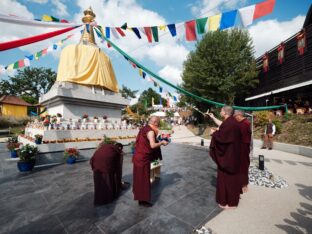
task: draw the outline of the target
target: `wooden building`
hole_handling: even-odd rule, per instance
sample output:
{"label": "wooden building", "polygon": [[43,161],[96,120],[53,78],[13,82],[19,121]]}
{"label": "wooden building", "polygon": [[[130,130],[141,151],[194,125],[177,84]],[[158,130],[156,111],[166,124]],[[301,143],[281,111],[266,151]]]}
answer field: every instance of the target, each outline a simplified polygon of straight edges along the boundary
{"label": "wooden building", "polygon": [[288,104],[290,109],[309,105],[311,109],[312,99],[312,4],[307,15],[302,29],[297,33],[279,45],[269,51],[264,55],[257,59],[257,66],[259,69],[259,84],[245,99],[244,105],[253,106],[262,106],[280,104]]}
{"label": "wooden building", "polygon": [[29,106],[33,106],[22,99],[18,97],[14,96],[2,96],[0,99],[0,116],[8,116],[12,117],[19,118],[27,117],[27,111]]}

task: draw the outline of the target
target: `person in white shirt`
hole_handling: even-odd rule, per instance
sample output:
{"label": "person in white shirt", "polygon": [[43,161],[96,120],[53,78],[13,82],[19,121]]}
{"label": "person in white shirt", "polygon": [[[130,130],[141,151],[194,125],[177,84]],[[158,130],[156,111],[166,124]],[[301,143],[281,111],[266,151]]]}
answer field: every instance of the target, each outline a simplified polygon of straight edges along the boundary
{"label": "person in white shirt", "polygon": [[261,149],[264,149],[269,148],[267,149],[272,150],[273,144],[273,136],[275,135],[276,131],[276,126],[272,123],[272,119],[269,119],[269,122],[265,127],[263,142],[263,145]]}

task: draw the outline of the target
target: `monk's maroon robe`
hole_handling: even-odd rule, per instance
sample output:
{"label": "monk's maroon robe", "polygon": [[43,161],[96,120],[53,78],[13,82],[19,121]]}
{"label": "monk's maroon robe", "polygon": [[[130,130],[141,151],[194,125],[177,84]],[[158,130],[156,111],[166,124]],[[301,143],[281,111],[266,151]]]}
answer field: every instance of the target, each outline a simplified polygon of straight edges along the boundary
{"label": "monk's maroon robe", "polygon": [[249,182],[248,171],[250,163],[250,155],[249,157],[250,152],[251,134],[252,134],[250,124],[248,120],[247,119],[243,119],[239,124],[241,133],[241,141],[240,158],[241,162],[240,171],[240,179],[242,187],[246,186]]}
{"label": "monk's maroon robe", "polygon": [[[135,153],[133,157],[133,188],[134,200],[150,202],[151,198],[151,193],[150,172],[150,162],[158,158],[161,158],[161,152],[160,148],[153,149],[150,147],[150,143],[147,137],[147,133],[154,130],[148,125],[141,128],[136,139],[136,144]],[[156,142],[156,135],[155,140]]]}
{"label": "monk's maroon robe", "polygon": [[217,172],[217,179],[216,202],[223,206],[229,205],[230,206],[237,206],[238,204],[241,190],[240,177],[240,151],[241,135],[239,125],[237,121],[231,116],[224,121],[219,128],[219,130],[212,134],[212,137],[210,147],[210,155],[216,163],[218,167]]}
{"label": "monk's maroon robe", "polygon": [[122,156],[121,152],[116,145],[109,144],[103,145],[95,152],[90,161],[90,164],[93,171],[94,183],[94,205],[103,205],[112,202],[116,198],[117,198],[121,190],[122,165],[121,160]]}

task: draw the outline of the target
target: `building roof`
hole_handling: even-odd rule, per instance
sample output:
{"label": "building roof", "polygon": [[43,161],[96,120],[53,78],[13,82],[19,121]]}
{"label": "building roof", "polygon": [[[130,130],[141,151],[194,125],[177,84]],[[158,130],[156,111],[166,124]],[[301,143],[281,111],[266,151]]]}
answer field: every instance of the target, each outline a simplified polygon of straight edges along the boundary
{"label": "building roof", "polygon": [[26,102],[22,99],[18,97],[14,96],[5,95],[0,98],[0,104],[9,104],[23,106],[32,106],[32,105]]}

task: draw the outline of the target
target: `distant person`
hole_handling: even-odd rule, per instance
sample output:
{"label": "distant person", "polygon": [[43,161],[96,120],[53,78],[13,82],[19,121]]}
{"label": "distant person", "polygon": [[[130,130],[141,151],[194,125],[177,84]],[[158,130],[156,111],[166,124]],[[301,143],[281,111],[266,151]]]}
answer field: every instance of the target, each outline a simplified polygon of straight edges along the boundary
{"label": "distant person", "polygon": [[209,149],[210,149],[210,155],[217,165],[217,180],[216,201],[222,209],[234,208],[238,206],[241,190],[242,190],[240,180],[240,156],[241,138],[241,134],[239,124],[233,116],[233,108],[229,106],[223,106],[220,113],[222,118],[224,119],[218,130],[211,129],[211,133],[212,137]]}
{"label": "distant person", "polygon": [[123,148],[122,144],[118,143],[116,144],[102,144],[95,152],[90,161],[90,164],[93,171],[94,183],[94,205],[97,206],[106,204],[111,202],[118,197],[120,192],[122,188],[122,170],[123,154],[122,150]]}
{"label": "distant person", "polygon": [[239,125],[241,133],[241,137],[240,160],[240,179],[243,193],[245,193],[248,191],[248,187],[249,179],[248,174],[250,162],[250,151],[251,137],[252,133],[250,123],[247,118],[244,118],[244,112],[240,110],[236,110],[235,109],[234,114],[235,119],[239,122]]}
{"label": "distant person", "polygon": [[151,161],[161,157],[161,153],[160,146],[169,144],[165,141],[157,142],[156,137],[158,133],[158,129],[160,121],[160,117],[152,116],[149,121],[149,124],[141,128],[137,136],[136,141],[135,153],[133,157],[133,188],[134,200],[138,200],[138,204],[141,206],[150,207],[153,205],[150,203],[151,197],[151,193],[150,170],[151,170],[150,165]]}
{"label": "distant person", "polygon": [[268,122],[265,127],[263,141],[263,145],[261,149],[264,149],[269,148],[267,149],[272,150],[273,144],[273,136],[275,135],[276,131],[276,127],[273,123],[271,118],[269,118]]}

